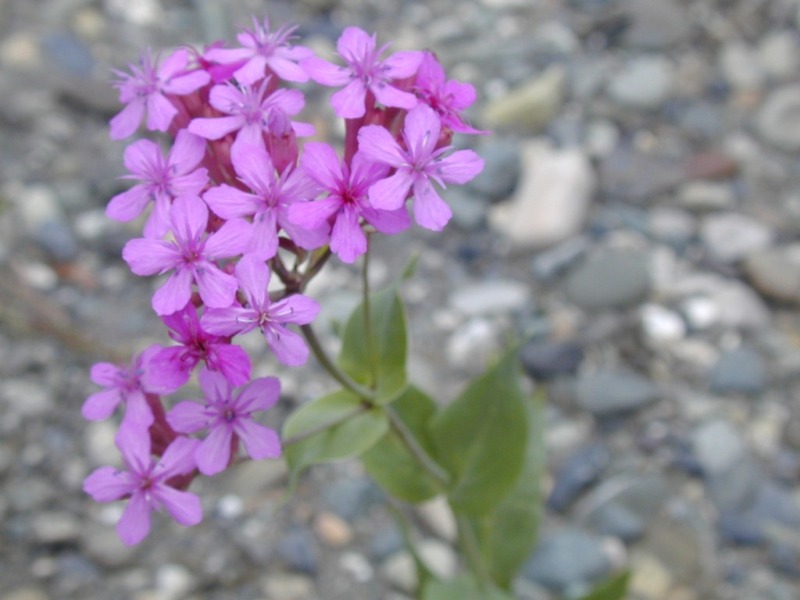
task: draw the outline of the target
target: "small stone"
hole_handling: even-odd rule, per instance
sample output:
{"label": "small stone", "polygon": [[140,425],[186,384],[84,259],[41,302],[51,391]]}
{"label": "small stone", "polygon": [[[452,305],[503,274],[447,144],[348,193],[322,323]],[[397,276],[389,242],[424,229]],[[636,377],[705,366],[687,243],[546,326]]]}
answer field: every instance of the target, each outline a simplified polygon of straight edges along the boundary
{"label": "small stone", "polygon": [[595,483],[602,475],[610,463],[611,457],[608,447],[603,442],[597,442],[581,448],[567,460],[565,464],[561,466],[556,474],[554,484],[547,501],[548,506],[559,512],[565,512],[588,487]]}
{"label": "small stone", "polygon": [[262,586],[263,591],[267,594],[269,600],[305,600],[314,597],[314,584],[312,580],[305,576],[297,574],[283,573],[277,572],[266,576],[263,581]]}
{"label": "small stone", "polygon": [[719,54],[719,61],[722,73],[728,83],[736,90],[745,91],[759,90],[764,84],[766,77],[755,49],[743,43],[736,41],[732,41],[724,45]]}
{"label": "small stone", "polygon": [[650,343],[657,346],[671,343],[683,339],[686,334],[686,324],[680,315],[662,306],[654,304],[646,304],[641,307],[639,312],[643,331],[646,338]]}
{"label": "small stone", "polygon": [[532,299],[529,287],[520,281],[512,280],[487,280],[457,288],[450,296],[449,301],[450,307],[468,317],[482,316],[513,313],[522,311],[529,307]]}
{"label": "small stone", "polygon": [[26,586],[24,587],[20,587],[3,594],[2,600],[49,600],[50,596],[45,591],[38,587],[32,586]]}
{"label": "small stone", "polygon": [[691,30],[691,22],[689,14],[682,4],[674,0],[626,0],[623,4],[625,17],[630,21],[630,27],[625,31],[624,41],[627,45],[645,49],[662,50],[679,43],[687,38]]}
{"label": "small stone", "polygon": [[278,543],[277,549],[279,555],[289,568],[303,573],[312,574],[316,572],[318,563],[315,543],[313,537],[308,530],[296,528],[284,535]]}
{"label": "small stone", "polygon": [[800,244],[792,244],[755,252],[745,258],[742,265],[746,275],[759,292],[772,299],[795,304],[800,304]]}
{"label": "small stone", "polygon": [[646,254],[624,250],[608,250],[597,254],[575,269],[566,281],[566,292],[570,299],[581,308],[589,312],[615,308],[622,308],[637,303],[647,295],[650,285],[648,270],[648,260]]}
{"label": "small stone", "polygon": [[669,60],[661,56],[640,56],[630,60],[612,79],[608,88],[610,98],[625,108],[650,109],[659,108],[669,97],[673,89],[673,65]]}
{"label": "small stone", "polygon": [[0,401],[4,402],[7,410],[23,417],[31,417],[40,416],[52,410],[53,402],[49,392],[44,386],[42,380],[33,381],[26,379],[7,379],[0,383]]}
{"label": "small stone", "polygon": [[735,197],[731,188],[727,183],[720,183],[708,181],[693,181],[684,184],[678,189],[677,200],[679,205],[689,210],[698,211],[704,211],[717,210],[729,208],[735,204]]}
{"label": "small stone", "polygon": [[532,556],[523,568],[523,575],[543,585],[552,591],[562,594],[569,588],[588,586],[606,576],[611,568],[610,562],[604,551],[602,540],[596,537],[577,529],[566,528],[557,532],[544,536]]}
{"label": "small stone", "polygon": [[540,130],[551,121],[561,107],[565,77],[563,67],[552,67],[504,96],[490,102],[484,111],[484,117],[488,125],[492,128],[504,128],[516,131],[522,129],[532,133]]}
{"label": "small stone", "polygon": [[773,231],[762,223],[750,217],[737,213],[721,213],[707,216],[701,226],[701,238],[712,256],[718,260],[727,263],[735,262],[756,251],[764,249],[770,245],[774,237]]}
{"label": "small stone", "polygon": [[368,559],[363,554],[355,552],[344,552],[340,559],[340,564],[343,570],[348,573],[358,582],[363,583],[371,580],[374,575],[374,571]]}
{"label": "small stone", "polygon": [[318,537],[326,544],[333,547],[341,547],[347,545],[353,539],[353,531],[347,522],[339,516],[327,511],[322,511],[316,518],[314,522],[314,530]]}
{"label": "small stone", "polygon": [[497,328],[485,319],[475,318],[468,321],[456,329],[448,339],[445,351],[448,363],[458,370],[476,374],[483,371],[501,348]]}
{"label": "small stone", "polygon": [[685,174],[681,164],[672,158],[635,151],[628,145],[622,144],[600,161],[599,179],[601,191],[610,198],[628,201],[646,202],[676,187],[685,180]]}
{"label": "small stone", "polygon": [[576,399],[579,406],[597,416],[609,416],[638,410],[656,401],[661,395],[659,389],[649,380],[635,373],[621,370],[601,370],[593,373],[587,373],[579,377],[576,387]]}
{"label": "small stone", "polygon": [[[503,138],[499,141],[486,143],[478,149],[479,153],[484,160],[484,170],[465,186],[469,191],[479,196],[484,200],[496,201],[507,197],[512,194],[519,178],[521,170],[520,159],[520,147],[512,140]],[[495,139],[499,136],[491,136]]]}
{"label": "small stone", "polygon": [[600,534],[614,537],[626,542],[631,542],[641,538],[645,531],[645,521],[628,508],[616,502],[609,502],[598,508],[592,515],[590,523],[594,531]]}
{"label": "small stone", "polygon": [[580,235],[571,238],[537,254],[532,262],[532,272],[538,280],[546,282],[562,274],[587,253],[592,247],[592,241],[586,236]]}
{"label": "small stone", "polygon": [[595,176],[586,156],[577,149],[555,150],[546,142],[534,141],[525,144],[522,149],[523,163],[522,178],[513,197],[509,201],[494,206],[488,215],[491,227],[506,236],[512,243],[515,250],[523,250],[548,247],[563,241],[580,232],[585,220],[595,185]]}
{"label": "small stone", "polygon": [[800,150],[800,121],[796,118],[800,111],[800,85],[795,84],[785,86],[777,89],[770,94],[759,110],[755,121],[758,134],[765,141],[782,150],[789,151],[795,151]]}
{"label": "small stone", "polygon": [[195,579],[190,570],[184,566],[179,564],[166,564],[159,567],[155,576],[156,584],[159,594],[159,598],[166,600],[177,600],[185,597],[195,586]]}
{"label": "small stone", "polygon": [[694,217],[685,210],[669,207],[656,207],[649,213],[647,228],[650,235],[675,247],[682,248],[689,244],[696,232],[696,225]]}
{"label": "small stone", "polygon": [[724,473],[734,468],[744,459],[746,452],[746,447],[740,432],[727,421],[723,420],[713,420],[701,425],[693,432],[692,439],[694,453],[706,474]]}
{"label": "small stone", "polygon": [[80,536],[81,525],[71,514],[62,512],[39,512],[33,516],[31,522],[33,534],[38,542],[45,544],[67,543],[76,540]]}
{"label": "small stone", "polygon": [[632,558],[630,567],[632,575],[629,586],[629,592],[642,600],[660,600],[668,597],[669,591],[673,584],[673,577],[665,565],[655,557],[644,553],[638,553]]}
{"label": "small stone", "polygon": [[[426,539],[420,542],[416,549],[420,558],[427,568],[437,577],[441,579],[449,579],[454,576],[457,568],[457,560],[454,552],[449,546],[435,540]],[[409,552],[403,550],[389,557],[381,567],[382,574],[390,583],[402,591],[410,593],[414,591],[418,584],[418,577],[413,559]]]}
{"label": "small stone", "polygon": [[778,81],[785,81],[794,77],[800,67],[800,60],[798,56],[798,43],[795,32],[791,30],[774,30],[767,33],[760,42],[758,48],[758,56],[763,70],[772,78]]}
{"label": "small stone", "polygon": [[520,354],[522,365],[526,372],[532,379],[540,381],[548,381],[560,376],[574,374],[582,363],[584,355],[582,347],[574,342],[559,342],[544,340],[531,340],[522,347]]}
{"label": "small stone", "polygon": [[447,502],[445,497],[438,496],[419,505],[416,510],[423,523],[435,534],[444,541],[451,543],[456,541],[458,534],[458,529],[456,520],[452,510]]}
{"label": "small stone", "polygon": [[694,154],[687,159],[685,163],[685,171],[688,179],[721,180],[726,180],[731,178],[737,174],[739,170],[739,164],[736,159],[721,151],[711,150]]}
{"label": "small stone", "polygon": [[763,360],[756,350],[747,346],[743,346],[736,349],[722,353],[710,376],[710,388],[713,392],[721,394],[730,393],[739,393],[757,396],[762,393],[766,386],[766,374]]}

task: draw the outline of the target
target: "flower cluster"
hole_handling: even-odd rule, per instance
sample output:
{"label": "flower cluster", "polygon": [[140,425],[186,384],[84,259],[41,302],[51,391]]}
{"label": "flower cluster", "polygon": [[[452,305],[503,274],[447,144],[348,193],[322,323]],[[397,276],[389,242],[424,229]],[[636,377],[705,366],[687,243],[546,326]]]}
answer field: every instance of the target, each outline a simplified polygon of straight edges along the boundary
{"label": "flower cluster", "polygon": [[[151,301],[175,344],[146,348],[127,368],[101,362],[91,369],[92,381],[106,389],[87,398],[82,414],[89,420],[107,419],[122,404],[125,410],[116,440],[126,468],[100,467],[85,480],[84,490],[99,502],[130,499],[117,528],[125,544],[137,544],[149,533],[151,511],[165,509],[180,525],[194,525],[203,518],[199,498],[186,490],[196,474],[215,475],[237,460],[240,442],[252,459],[274,458],[282,454],[278,433],[258,423],[254,415],[276,404],[281,387],[277,377],[252,378],[250,356],[233,341],[240,335],[258,329],[278,361],[290,367],[305,364],[309,351],[302,336],[286,326],[311,324],[321,307],[301,291],[332,254],[350,264],[367,250],[367,230],[394,235],[411,226],[410,210],[417,225],[439,232],[453,214],[436,189],[450,183],[466,183],[482,170],[483,160],[471,150],[453,150],[452,133],[483,133],[466,124],[461,113],[476,99],[473,87],[447,78],[431,52],[406,51],[387,54],[387,46],[378,47],[376,38],[355,27],[346,28],[337,42],[340,65],[316,57],[311,50],[293,44],[295,27],[271,31],[267,20],[239,34],[236,49],[217,42],[201,52],[183,47],[160,59],[147,52],[116,81],[123,110],[111,120],[111,139],[127,139],[144,121],[148,130],[164,132],[173,142],[170,151],[145,138],[127,147],[123,160],[135,185],[108,202],[107,217],[128,222],[148,212],[141,237],[128,241],[122,255],[134,274],[166,276]],[[330,97],[334,113],[345,120],[345,145],[340,155],[331,144],[301,140],[315,134],[312,124],[293,119],[304,109],[304,95],[286,83],[311,81],[340,89]],[[164,399],[187,383],[195,371],[204,397],[166,405]],[[273,275],[283,284],[282,292],[270,294],[267,288]]]}

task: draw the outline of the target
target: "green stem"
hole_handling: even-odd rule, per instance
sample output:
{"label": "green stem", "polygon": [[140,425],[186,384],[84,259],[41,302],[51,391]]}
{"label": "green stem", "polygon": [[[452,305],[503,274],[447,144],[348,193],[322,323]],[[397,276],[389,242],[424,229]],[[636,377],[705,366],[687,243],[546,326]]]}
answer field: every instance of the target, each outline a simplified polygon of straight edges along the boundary
{"label": "green stem", "polygon": [[466,558],[471,570],[477,578],[479,586],[483,590],[492,585],[493,581],[490,573],[481,554],[478,540],[472,525],[466,516],[458,515],[457,520],[460,541]]}
{"label": "green stem", "polygon": [[362,269],[361,273],[362,277],[362,289],[364,313],[364,320],[365,334],[367,343],[368,357],[373,382],[377,382],[377,354],[375,350],[375,342],[372,328],[369,279],[368,275],[369,269],[369,261],[371,237],[368,231],[366,234],[367,243],[367,247],[363,257]]}
{"label": "green stem", "polygon": [[306,431],[302,432],[283,440],[282,445],[285,448],[306,440],[330,428],[334,427],[351,419],[370,409],[367,404],[362,404],[341,415],[327,422],[318,425]]}
{"label": "green stem", "polygon": [[300,328],[312,352],[321,366],[337,381],[345,388],[349,390],[358,396],[367,404],[370,409],[375,405],[375,397],[373,391],[368,389],[354,381],[335,364],[326,353],[310,324],[300,326]]}
{"label": "green stem", "polygon": [[395,433],[396,433],[411,455],[420,465],[442,488],[446,488],[450,481],[449,475],[425,450],[413,434],[392,407],[387,405],[384,408],[389,419],[390,425]]}

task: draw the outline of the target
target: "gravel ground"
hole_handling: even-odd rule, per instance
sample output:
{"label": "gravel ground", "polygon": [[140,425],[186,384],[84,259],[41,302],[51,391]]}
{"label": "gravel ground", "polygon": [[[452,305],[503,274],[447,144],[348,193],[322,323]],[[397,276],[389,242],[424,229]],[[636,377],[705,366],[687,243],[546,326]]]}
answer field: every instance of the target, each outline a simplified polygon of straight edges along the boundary
{"label": "gravel ground", "polygon": [[[109,141],[106,121],[119,110],[109,73],[135,59],[141,50],[225,38],[266,11],[273,23],[298,23],[305,43],[327,54],[344,26],[356,24],[403,48],[432,48],[455,78],[474,83],[481,98],[470,114],[474,125],[497,133],[472,143],[488,162],[483,176],[447,196],[456,216],[443,235],[416,230],[378,243],[374,261],[375,285],[390,280],[412,256],[420,255],[418,274],[402,289],[411,316],[413,379],[443,400],[453,396],[512,335],[522,338],[525,371],[553,380],[549,388],[547,506],[540,543],[518,580],[517,597],[535,600],[576,597],[617,568],[631,567],[634,600],[790,600],[800,597],[800,251],[800,33],[800,1],[791,0],[480,0],[387,3],[376,0],[280,2],[190,0],[0,0],[0,600],[403,599],[412,579],[399,535],[381,493],[353,463],[313,468],[285,504],[286,469],[278,462],[247,463],[192,488],[203,497],[206,520],[188,531],[163,519],[140,547],[124,548],[113,531],[121,506],[93,504],[80,490],[84,476],[116,454],[110,423],[85,424],[78,409],[93,387],[87,370],[94,361],[123,357],[165,337],[149,303],[153,282],[130,274],[119,253],[136,228],[108,221],[102,213],[109,198],[123,189],[122,144]],[[457,570],[450,516],[437,502],[416,512],[419,544],[432,566],[445,576]],[[327,343],[336,344],[326,325],[344,317],[357,300],[357,272],[334,263],[310,290],[325,307],[320,320]],[[277,427],[291,408],[333,387],[315,366],[281,373],[284,399],[269,421]],[[306,118],[337,137],[323,95],[311,93]],[[257,365],[258,374],[276,374],[278,366],[265,356]]]}

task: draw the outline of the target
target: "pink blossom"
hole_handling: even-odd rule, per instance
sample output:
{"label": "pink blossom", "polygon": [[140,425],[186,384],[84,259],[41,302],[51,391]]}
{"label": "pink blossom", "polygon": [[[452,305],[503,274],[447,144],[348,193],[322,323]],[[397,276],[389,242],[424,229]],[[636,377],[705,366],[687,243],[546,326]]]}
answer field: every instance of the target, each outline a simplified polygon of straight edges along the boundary
{"label": "pink blossom", "polygon": [[124,139],[136,131],[146,111],[147,114],[147,128],[151,130],[166,131],[178,111],[167,95],[187,95],[208,83],[211,78],[206,71],[189,67],[189,50],[179,48],[163,61],[160,66],[156,67],[149,51],[143,52],[138,65],[130,65],[131,74],[115,71],[119,79],[115,85],[120,90],[119,101],[127,105],[110,122],[110,137],[115,140]]}
{"label": "pink blossom", "polygon": [[247,353],[239,346],[229,343],[227,339],[211,333],[202,326],[196,310],[191,304],[187,304],[183,309],[161,318],[169,330],[169,337],[179,345],[164,348],[153,357],[150,363],[150,376],[152,384],[163,393],[171,393],[186,383],[196,365],[202,361],[209,370],[219,372],[234,386],[242,385],[251,379],[251,364]]}
{"label": "pink blossom", "polygon": [[311,141],[305,145],[301,165],[306,174],[317,183],[327,196],[320,200],[294,203],[289,210],[289,218],[298,225],[312,230],[333,220],[330,247],[345,263],[351,263],[366,251],[367,241],[360,222],[361,217],[381,232],[392,235],[404,230],[410,225],[408,214],[402,206],[393,210],[375,209],[366,198],[369,188],[388,174],[388,167],[369,161],[360,151],[354,155],[351,166],[340,160],[330,145]]}
{"label": "pink blossom", "polygon": [[144,236],[150,238],[159,238],[164,236],[169,228],[169,210],[173,199],[181,195],[199,195],[208,182],[207,169],[197,167],[204,157],[205,149],[205,140],[182,129],[177,135],[174,145],[165,159],[159,146],[150,140],[144,139],[135,142],[126,148],[124,155],[125,166],[131,174],[122,178],[142,181],[130,189],[113,197],[106,210],[106,216],[118,221],[129,221],[139,216],[149,202],[153,201],[153,210],[144,226]]}
{"label": "pink blossom", "polygon": [[91,382],[106,388],[89,396],[82,407],[82,414],[87,420],[98,421],[108,419],[120,403],[125,403],[125,413],[122,424],[138,425],[147,428],[153,423],[154,417],[145,397],[147,393],[158,393],[150,377],[150,362],[161,349],[160,345],[152,345],[134,358],[128,368],[104,362],[93,364],[90,373]]}
{"label": "pink blossom", "polygon": [[224,470],[230,462],[232,446],[236,439],[241,439],[250,457],[254,459],[277,458],[281,453],[281,445],[277,432],[256,422],[252,416],[254,412],[267,410],[278,402],[281,382],[275,377],[258,378],[236,394],[228,381],[217,373],[205,370],[199,374],[200,385],[205,397],[197,402],[189,400],[180,402],[167,413],[167,421],[179,433],[193,433],[206,429],[210,431],[194,453],[200,473],[211,476]]}
{"label": "pink blossom", "polygon": [[254,84],[265,76],[265,68],[268,68],[282,79],[294,82],[304,82],[308,80],[308,75],[296,62],[313,54],[310,49],[302,47],[292,47],[289,42],[294,38],[293,33],[297,26],[282,26],[274,32],[270,32],[268,17],[264,19],[263,26],[253,17],[253,29],[246,29],[236,36],[243,48],[228,49],[224,48],[215,48],[206,52],[205,59],[224,64],[236,63],[239,65],[234,74],[238,82],[250,85]]}
{"label": "pink blossom", "polygon": [[216,232],[207,235],[208,210],[205,204],[199,197],[181,196],[173,202],[170,212],[171,230],[175,239],[171,241],[145,238],[131,239],[123,249],[123,258],[135,274],[146,276],[174,271],[167,280],[155,293],[152,300],[153,308],[158,315],[168,315],[184,307],[191,297],[192,283],[196,283],[201,298],[208,307],[225,307],[232,304],[237,286],[233,276],[223,272],[214,261],[239,255],[249,243],[250,224],[239,219],[229,220]]}
{"label": "pink blossom", "polygon": [[295,202],[312,198],[317,193],[317,187],[301,170],[288,167],[278,177],[269,155],[262,147],[251,145],[243,145],[232,148],[232,163],[239,178],[251,191],[247,191],[225,184],[212,188],[206,192],[203,198],[214,213],[224,219],[252,217],[252,235],[246,252],[264,260],[270,259],[276,254],[278,246],[278,230],[283,229],[298,246],[307,249],[315,249],[327,242],[327,231],[323,228],[309,230],[299,227],[288,219],[289,207]]}
{"label": "pink blossom", "polygon": [[461,150],[445,156],[453,147],[436,148],[441,128],[440,119],[433,109],[424,104],[410,110],[405,119],[402,147],[385,128],[373,125],[362,128],[358,134],[359,149],[372,161],[397,169],[391,176],[372,185],[369,191],[369,200],[376,209],[394,210],[402,206],[413,189],[415,219],[420,226],[436,231],[442,230],[451,217],[452,212],[433,187],[432,181],[444,187],[446,183],[465,183],[477,175],[483,168],[483,160],[472,150]]}
{"label": "pink blossom", "polygon": [[297,294],[272,303],[267,292],[267,286],[270,275],[269,269],[265,263],[252,255],[245,255],[236,266],[236,275],[241,289],[247,300],[248,307],[233,306],[223,309],[209,309],[201,319],[201,324],[207,331],[223,336],[230,336],[248,332],[257,328],[261,329],[270,348],[282,363],[291,366],[303,365],[307,360],[309,351],[301,335],[287,329],[286,324],[307,324],[313,321],[320,309],[319,303],[305,296]]}
{"label": "pink blossom", "polygon": [[313,80],[323,85],[335,87],[346,86],[332,96],[331,103],[337,115],[342,118],[359,118],[366,114],[365,100],[368,91],[372,93],[377,101],[385,106],[407,109],[413,108],[417,103],[416,96],[392,86],[393,80],[403,79],[411,76],[416,72],[423,57],[421,52],[413,51],[396,52],[384,60],[379,59],[389,45],[378,48],[376,34],[371,36],[358,27],[349,27],[344,30],[337,43],[338,54],[345,60],[347,66],[341,67],[314,56],[305,59],[300,63]]}
{"label": "pink blossom", "polygon": [[139,543],[148,535],[151,525],[150,512],[165,509],[175,521],[184,526],[192,526],[202,521],[202,510],[199,497],[194,494],[176,489],[168,483],[171,478],[192,472],[196,467],[194,454],[200,442],[183,437],[175,438],[158,461],[151,457],[151,446],[150,437],[146,429],[122,428],[118,433],[116,441],[127,469],[122,471],[109,466],[98,468],[85,479],[83,489],[97,502],[109,502],[127,497],[129,501],[117,526],[117,531],[124,544],[131,546]]}

